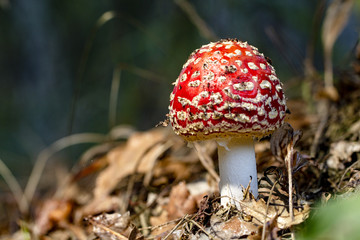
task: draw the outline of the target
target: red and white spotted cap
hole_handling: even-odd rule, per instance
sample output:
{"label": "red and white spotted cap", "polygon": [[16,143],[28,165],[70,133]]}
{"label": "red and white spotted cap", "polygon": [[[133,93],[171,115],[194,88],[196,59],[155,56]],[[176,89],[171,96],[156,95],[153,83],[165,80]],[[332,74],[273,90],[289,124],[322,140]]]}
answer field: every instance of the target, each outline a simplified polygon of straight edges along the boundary
{"label": "red and white spotted cap", "polygon": [[283,92],[282,85],[276,75],[274,68],[257,48],[236,39],[227,39],[205,45],[194,51],[184,65],[180,74],[174,84],[174,88],[170,96],[169,119],[175,133],[190,141],[245,136],[262,137],[268,135],[283,124],[286,110],[286,100]]}

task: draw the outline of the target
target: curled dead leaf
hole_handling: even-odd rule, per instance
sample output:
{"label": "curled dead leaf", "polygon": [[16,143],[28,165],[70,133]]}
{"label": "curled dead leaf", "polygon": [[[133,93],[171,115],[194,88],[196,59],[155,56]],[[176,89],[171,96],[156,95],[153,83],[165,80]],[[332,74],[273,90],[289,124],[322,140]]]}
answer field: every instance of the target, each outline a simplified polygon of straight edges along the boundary
{"label": "curled dead leaf", "polygon": [[294,220],[292,220],[290,215],[285,206],[280,205],[276,204],[275,206],[270,204],[267,208],[266,202],[262,199],[256,200],[252,199],[247,201],[241,201],[242,211],[247,215],[252,216],[253,222],[259,225],[263,225],[266,216],[267,221],[269,220],[276,219],[276,222],[279,229],[285,229],[290,227],[294,225],[300,224],[308,218],[310,212],[310,208],[308,205],[304,205],[300,208],[294,209]]}
{"label": "curled dead leaf", "polygon": [[327,163],[328,167],[335,169],[344,169],[345,167],[344,163],[347,162],[351,161],[351,155],[356,152],[360,152],[360,143],[358,142],[341,141],[333,143],[332,143],[330,147],[330,156],[327,160]]}
{"label": "curled dead leaf", "polygon": [[179,218],[187,214],[191,214],[196,212],[197,206],[195,198],[192,196],[186,186],[185,182],[180,182],[179,184],[173,187],[170,193],[169,202],[168,207],[167,205],[168,216],[169,220]]}

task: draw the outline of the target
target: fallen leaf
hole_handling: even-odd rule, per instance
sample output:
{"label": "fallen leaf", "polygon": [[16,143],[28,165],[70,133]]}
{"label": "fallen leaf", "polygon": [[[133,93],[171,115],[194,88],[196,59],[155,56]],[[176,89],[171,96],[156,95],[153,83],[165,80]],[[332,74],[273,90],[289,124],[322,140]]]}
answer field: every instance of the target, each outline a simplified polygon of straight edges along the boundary
{"label": "fallen leaf", "polygon": [[301,223],[307,219],[311,208],[307,205],[303,205],[301,209],[294,209],[294,220],[293,222],[285,206],[277,205],[279,204],[273,205],[270,204],[267,208],[266,202],[262,199],[257,200],[253,199],[241,201],[240,205],[241,207],[241,211],[245,214],[252,217],[253,222],[259,225],[263,225],[266,216],[266,221],[276,218],[277,226],[281,229],[285,229],[290,227]]}
{"label": "fallen leaf", "polygon": [[37,209],[37,215],[35,220],[35,224],[33,230],[35,235],[40,236],[46,233],[57,224],[62,221],[67,221],[70,214],[72,210],[73,206],[71,202],[66,200],[50,199],[45,201],[41,207]]}
{"label": "fallen leaf", "polygon": [[167,207],[168,215],[169,220],[176,219],[182,217],[187,214],[191,214],[196,212],[197,206],[195,198],[192,196],[186,186],[185,182],[180,182],[179,184],[173,187],[170,193],[169,199],[169,203]]}
{"label": "fallen leaf", "polygon": [[[99,175],[96,180],[95,187],[93,191],[93,199],[78,211],[78,217],[96,214],[108,210],[113,207],[114,199],[109,196],[123,178],[135,173],[145,173],[151,170],[153,163],[159,155],[158,152],[150,158],[148,155],[145,159],[144,157],[149,150],[160,142],[164,142],[167,138],[167,132],[163,129],[154,129],[150,131],[140,133],[140,132],[132,134],[125,145],[120,145],[109,152],[105,157],[107,159],[108,165]],[[166,147],[159,149],[163,152],[169,147],[167,144]],[[117,205],[121,204],[121,200],[117,200]],[[150,159],[152,163],[143,162]]]}
{"label": "fallen leaf", "polygon": [[327,163],[328,167],[335,169],[344,169],[345,167],[344,163],[347,162],[351,161],[351,155],[356,152],[360,152],[360,144],[359,142],[339,141],[340,142],[333,143],[331,144],[330,149],[330,156],[327,160]]}
{"label": "fallen leaf", "polygon": [[118,213],[114,213],[112,214],[102,214],[98,216],[86,219],[93,227],[92,232],[97,236],[102,239],[107,240],[107,239],[111,240],[116,239],[129,239],[130,234],[132,233],[133,227],[131,227],[130,214],[128,213],[122,215]]}
{"label": "fallen leaf", "polygon": [[[109,166],[105,169],[101,173],[97,179],[96,184],[94,191],[94,199],[100,198],[109,194],[113,190],[120,180],[132,173],[139,172],[139,166],[144,155],[150,148],[159,142],[166,140],[166,135],[164,131],[160,129],[154,129],[154,130],[141,133],[135,133],[130,137],[128,141],[124,147],[117,148],[107,154],[107,157],[109,162]],[[151,169],[140,168],[141,172],[144,173]]]}
{"label": "fallen leaf", "polygon": [[258,226],[254,225],[253,223],[242,220],[238,217],[236,216],[234,217],[233,217],[229,220],[225,222],[219,224],[215,228],[215,224],[213,227],[215,231],[217,234],[216,235],[224,239],[236,238],[240,238],[245,236],[249,236],[257,234],[259,229]]}

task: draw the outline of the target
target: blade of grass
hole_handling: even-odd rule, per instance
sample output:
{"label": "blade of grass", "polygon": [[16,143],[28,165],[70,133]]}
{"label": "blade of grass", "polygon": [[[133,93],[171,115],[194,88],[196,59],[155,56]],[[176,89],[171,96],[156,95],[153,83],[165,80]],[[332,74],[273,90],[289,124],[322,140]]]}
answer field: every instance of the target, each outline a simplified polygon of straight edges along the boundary
{"label": "blade of grass", "polygon": [[100,28],[107,22],[116,17],[116,15],[114,11],[108,11],[108,12],[103,13],[97,21],[91,32],[89,37],[86,42],[82,53],[78,69],[75,80],[75,85],[74,89],[70,115],[69,120],[68,134],[72,134],[72,128],[75,117],[76,111],[76,106],[78,98],[79,97],[84,74],[91,49],[97,33]]}
{"label": "blade of grass", "polygon": [[0,174],[3,178],[7,184],[13,195],[17,203],[19,209],[21,213],[25,215],[28,213],[29,205],[27,200],[23,198],[24,194],[21,187],[16,179],[10,170],[2,160],[0,157]]}
{"label": "blade of grass", "polygon": [[83,49],[75,79],[75,87],[74,87],[70,113],[69,115],[68,134],[72,134],[73,121],[74,123],[76,113],[77,101],[80,95],[80,91],[82,87],[83,78],[91,50],[98,31],[105,24],[114,18],[118,18],[125,21],[129,25],[142,32],[162,53],[164,53],[159,38],[150,32],[146,30],[144,25],[136,19],[128,15],[113,11],[107,11],[101,15],[97,21],[92,29]]}
{"label": "blade of grass", "polygon": [[338,37],[343,30],[346,25],[348,21],[351,9],[353,4],[353,0],[334,0],[329,6],[326,12],[323,24],[322,33],[322,39],[324,47],[324,69],[325,67],[324,77],[325,87],[333,87],[333,72],[332,59],[333,47]]}
{"label": "blade of grass", "polygon": [[120,82],[121,76],[121,71],[120,67],[116,67],[113,72],[112,84],[111,87],[110,91],[109,110],[109,126],[111,130],[116,124],[117,104],[119,93]]}
{"label": "blade of grass", "polygon": [[158,74],[143,68],[140,68],[136,66],[127,64],[128,63],[119,63],[119,65],[120,69],[128,71],[142,78],[156,82],[165,82],[167,81],[166,77],[164,77]]}
{"label": "blade of grass", "polygon": [[83,143],[97,143],[102,142],[106,140],[106,136],[101,134],[91,133],[82,133],[80,134],[76,134],[65,137],[58,140],[45,149],[40,152],[35,163],[24,191],[22,202],[23,201],[31,202],[41,177],[44,169],[49,158],[54,154],[70,146]]}
{"label": "blade of grass", "polygon": [[197,12],[193,5],[191,5],[191,3],[186,0],[174,0],[177,5],[187,14],[190,20],[198,29],[201,35],[205,38],[211,41],[215,41],[219,38],[216,35],[210,28]]}

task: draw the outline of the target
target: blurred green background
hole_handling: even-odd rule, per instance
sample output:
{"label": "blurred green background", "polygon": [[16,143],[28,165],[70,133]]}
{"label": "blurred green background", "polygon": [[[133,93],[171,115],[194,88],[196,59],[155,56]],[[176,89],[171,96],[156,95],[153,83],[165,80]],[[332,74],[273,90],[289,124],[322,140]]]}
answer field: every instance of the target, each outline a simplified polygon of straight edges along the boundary
{"label": "blurred green background", "polygon": [[[164,120],[172,87],[171,83],[175,80],[188,56],[193,50],[210,41],[211,36],[216,40],[222,38],[238,38],[258,47],[261,52],[271,58],[280,79],[284,82],[287,96],[291,98],[300,97],[299,85],[304,74],[304,61],[309,43],[314,42],[314,65],[321,73],[323,66],[322,48],[320,38],[321,20],[324,14],[324,9],[317,6],[326,6],[327,1],[304,0],[300,1],[268,0],[245,1],[241,0],[197,0],[189,1],[199,16],[213,32],[210,37],[202,32],[181,6],[181,1],[159,0],[152,1],[144,0],[131,1],[123,0],[75,0],[50,1],[44,0],[0,0],[0,157],[18,177],[27,176],[39,151],[58,139],[73,133],[90,132],[105,133],[109,132],[109,98],[114,70],[121,69],[117,106],[116,124],[129,124],[140,130],[144,130],[154,127],[159,121]],[[335,69],[345,69],[350,66],[351,56],[359,36],[360,4],[356,1],[347,25],[335,45],[334,58]],[[115,14],[109,19],[100,18],[105,12]]]}

